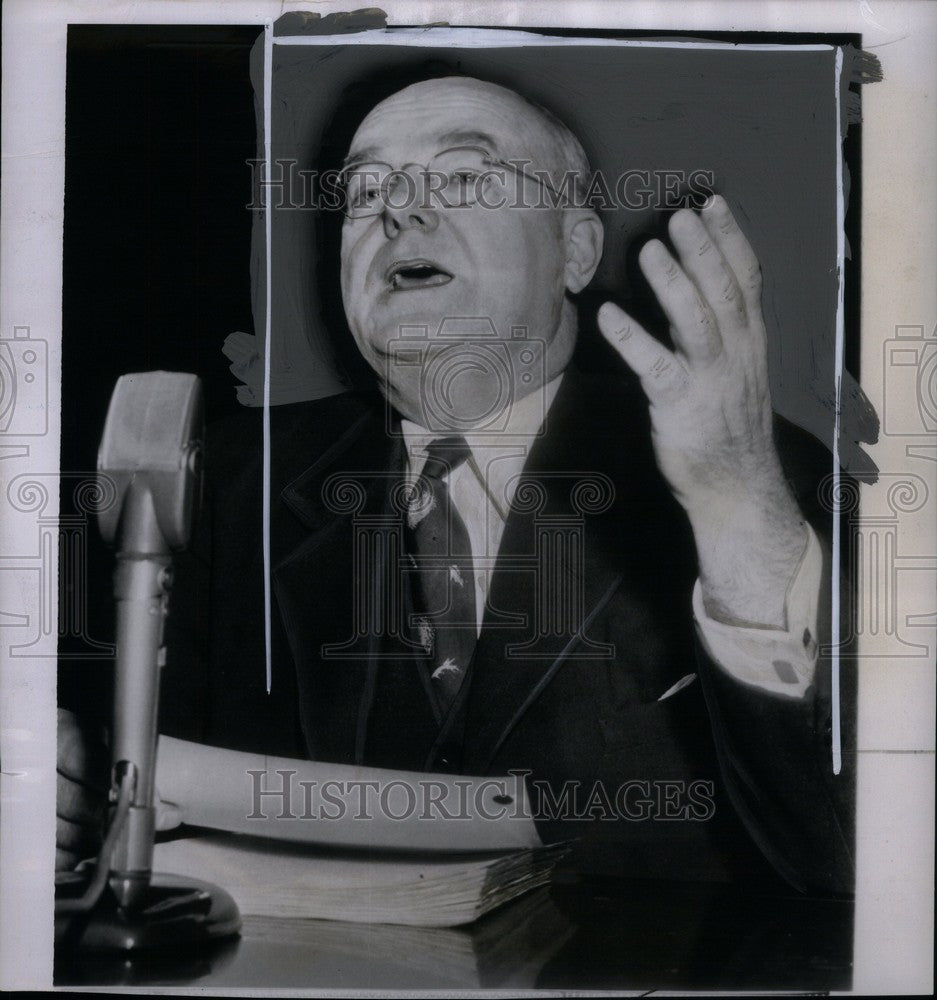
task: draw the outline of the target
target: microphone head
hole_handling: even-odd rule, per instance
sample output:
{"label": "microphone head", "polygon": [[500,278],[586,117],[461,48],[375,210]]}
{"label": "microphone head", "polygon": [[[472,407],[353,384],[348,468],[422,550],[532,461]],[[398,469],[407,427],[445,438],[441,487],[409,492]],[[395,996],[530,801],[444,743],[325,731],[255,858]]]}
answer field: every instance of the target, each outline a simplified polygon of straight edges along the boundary
{"label": "microphone head", "polygon": [[99,527],[104,540],[113,545],[117,540],[122,510],[131,484],[146,487],[150,492],[160,531],[169,549],[182,549],[188,544],[201,495],[201,454],[203,434],[203,412],[200,380],[194,374],[155,371],[122,375],[118,380],[112,395],[98,454],[98,476],[109,480],[117,492],[116,502],[98,513]]}

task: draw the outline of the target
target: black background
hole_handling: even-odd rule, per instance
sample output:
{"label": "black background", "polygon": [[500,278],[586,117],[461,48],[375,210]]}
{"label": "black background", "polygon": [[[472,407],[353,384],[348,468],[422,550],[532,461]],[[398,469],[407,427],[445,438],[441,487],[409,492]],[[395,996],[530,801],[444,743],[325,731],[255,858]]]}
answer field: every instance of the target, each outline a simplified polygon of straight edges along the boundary
{"label": "black background", "polygon": [[[208,420],[236,410],[235,381],[220,350],[225,335],[235,330],[252,331],[249,272],[251,175],[247,160],[256,155],[253,92],[248,73],[249,52],[260,31],[257,26],[69,26],[66,83],[66,152],[63,293],[61,470],[92,476],[112,388],[121,373],[158,369],[195,372],[202,378]],[[60,672],[60,702],[92,711],[107,723],[111,660],[94,657],[88,640],[114,641],[110,579],[114,559],[89,520],[87,533],[87,578],[60,579],[60,609],[75,601],[85,606],[86,635],[60,635],[60,659],[71,667]],[[62,515],[69,514],[75,479],[62,479]]]}

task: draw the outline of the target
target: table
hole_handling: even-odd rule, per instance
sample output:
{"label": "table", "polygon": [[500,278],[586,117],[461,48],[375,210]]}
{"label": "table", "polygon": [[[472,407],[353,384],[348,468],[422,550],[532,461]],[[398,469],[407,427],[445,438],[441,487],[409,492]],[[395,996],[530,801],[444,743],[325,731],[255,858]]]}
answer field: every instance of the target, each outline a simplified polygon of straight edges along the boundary
{"label": "table", "polygon": [[538,890],[465,928],[445,929],[245,917],[240,938],[205,951],[108,959],[71,955],[57,955],[55,985],[199,986],[209,988],[352,989],[361,990],[490,988],[511,989],[602,989],[641,992],[657,989],[705,989],[846,990],[851,984],[853,907],[851,901],[735,887],[631,880],[597,882],[561,874],[550,888]]}

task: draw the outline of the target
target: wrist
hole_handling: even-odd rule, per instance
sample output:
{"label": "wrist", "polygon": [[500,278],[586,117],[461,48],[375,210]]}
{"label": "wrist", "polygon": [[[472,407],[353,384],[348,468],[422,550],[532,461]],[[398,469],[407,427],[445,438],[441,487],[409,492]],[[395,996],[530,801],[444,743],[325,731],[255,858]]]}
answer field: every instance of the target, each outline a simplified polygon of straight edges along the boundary
{"label": "wrist", "polygon": [[697,549],[702,595],[707,614],[721,621],[786,629],[786,596],[805,550],[807,534],[803,519],[785,484],[784,494],[757,501],[749,497],[739,496],[710,506],[710,510],[689,516]]}

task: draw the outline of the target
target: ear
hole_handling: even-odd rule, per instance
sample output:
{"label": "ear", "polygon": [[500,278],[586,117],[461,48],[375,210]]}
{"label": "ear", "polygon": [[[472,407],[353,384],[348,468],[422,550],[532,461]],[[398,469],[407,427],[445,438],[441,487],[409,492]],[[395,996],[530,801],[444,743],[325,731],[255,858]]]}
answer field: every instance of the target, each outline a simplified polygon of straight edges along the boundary
{"label": "ear", "polygon": [[601,259],[604,243],[604,229],[600,220],[595,212],[588,210],[577,210],[567,209],[564,214],[563,223],[566,254],[564,277],[567,290],[573,293],[577,293],[586,287],[593,276]]}

